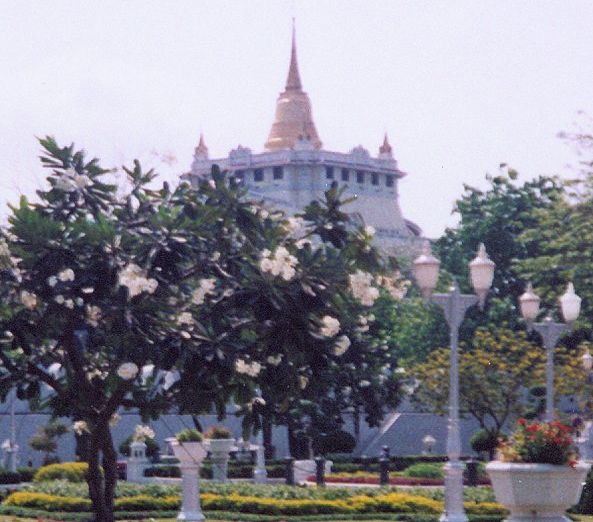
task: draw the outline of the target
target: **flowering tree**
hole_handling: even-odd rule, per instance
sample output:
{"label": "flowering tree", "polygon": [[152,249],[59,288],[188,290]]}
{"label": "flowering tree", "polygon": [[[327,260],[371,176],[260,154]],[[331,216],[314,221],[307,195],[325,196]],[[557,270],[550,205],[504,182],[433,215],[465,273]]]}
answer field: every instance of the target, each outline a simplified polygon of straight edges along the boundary
{"label": "flowering tree", "polygon": [[[224,266],[223,273],[236,275],[235,311],[245,322],[244,343],[235,367],[252,396],[257,388],[262,395],[240,402],[247,405],[243,412],[245,425],[260,427],[262,419],[287,424],[291,433],[303,432],[310,437],[320,431],[320,424],[335,428],[342,423],[341,415],[346,409],[359,408],[365,412],[369,423],[374,426],[382,419],[385,406],[396,406],[400,396],[396,357],[383,346],[379,346],[372,331],[373,307],[381,289],[399,299],[405,292],[405,286],[383,261],[371,243],[374,231],[371,227],[356,226],[342,209],[341,193],[334,187],[326,192],[324,200],[311,203],[302,214],[288,219],[262,208],[256,211],[261,218],[261,236],[244,252],[239,274]],[[240,216],[231,216],[239,225],[240,233],[247,235],[251,230],[251,222],[242,228]],[[217,184],[217,192],[224,192],[225,188]],[[220,262],[230,257],[221,255]]]}
{"label": "flowering tree", "polygon": [[289,218],[247,200],[244,190],[229,183],[217,169],[195,189],[182,182],[175,190],[148,188],[155,174],[143,172],[138,163],[127,172],[130,188],[121,196],[104,180],[108,172],[72,146],[61,149],[51,137],[40,141],[45,150],[41,161],[49,169],[48,186],[33,204],[25,198],[12,211],[7,228],[1,231],[0,344],[0,391],[4,397],[12,387],[35,407],[48,407],[55,416],[72,417],[89,465],[88,486],[97,520],[112,521],[117,459],[110,430],[120,408],[136,408],[144,418],[156,417],[176,403],[179,412],[197,414],[216,410],[222,417],[231,401],[238,406],[247,427],[260,427],[262,408],[279,419],[303,402],[329,396],[332,408],[361,403],[372,423],[379,420],[385,403],[394,403],[398,397],[391,356],[375,347],[367,335],[372,318],[368,313],[382,285],[395,292],[400,282],[377,273],[385,268],[370,244],[372,230],[354,226],[342,211],[337,189],[328,191],[325,202],[312,204],[301,218]]}
{"label": "flowering tree", "polygon": [[[29,399],[33,407],[48,407],[54,415],[74,418],[74,431],[84,439],[89,470],[87,482],[97,520],[111,521],[116,474],[116,456],[110,428],[119,407],[136,408],[143,417],[155,416],[169,408],[168,383],[176,378],[170,369],[194,363],[196,339],[202,339],[203,350],[200,364],[214,358],[208,333],[188,322],[188,304],[199,304],[206,294],[215,294],[213,286],[195,276],[213,263],[202,250],[220,213],[191,215],[197,197],[185,183],[172,192],[166,186],[156,192],[147,188],[155,174],[143,172],[138,164],[128,174],[131,189],[119,198],[115,187],[103,181],[107,172],[95,159],[87,161],[82,152],[75,152],[73,146],[60,148],[51,137],[40,141],[45,150],[41,161],[50,170],[47,189],[39,192],[37,204],[22,198],[19,207],[14,207],[0,245],[2,273],[0,320],[0,391],[4,397],[13,386],[21,399]],[[224,402],[229,395],[215,398],[206,378],[200,404],[207,410],[215,400]],[[219,331],[225,331],[226,341],[231,343],[236,329],[221,318]],[[217,364],[206,364],[205,373],[219,371]],[[227,368],[221,382],[235,374]]]}

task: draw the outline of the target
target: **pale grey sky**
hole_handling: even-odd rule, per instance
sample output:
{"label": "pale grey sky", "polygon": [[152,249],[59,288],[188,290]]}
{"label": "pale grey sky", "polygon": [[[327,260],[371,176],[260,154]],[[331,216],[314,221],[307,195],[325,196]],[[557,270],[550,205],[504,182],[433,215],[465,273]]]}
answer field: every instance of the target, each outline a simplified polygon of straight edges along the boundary
{"label": "pale grey sky", "polygon": [[[326,149],[346,152],[360,143],[374,154],[387,130],[401,168],[410,174],[399,185],[404,215],[418,223],[430,237],[438,236],[446,225],[455,223],[450,211],[464,183],[484,187],[484,173],[495,173],[501,161],[518,168],[523,180],[541,174],[571,175],[566,165],[577,161],[571,150],[555,136],[560,130],[571,130],[579,109],[593,115],[593,2],[588,1],[364,1],[334,0],[150,1],[146,0],[60,1],[0,0],[0,170],[0,215],[6,215],[5,201],[15,201],[19,193],[32,194],[45,177],[37,159],[39,148],[34,136],[54,134],[61,143],[74,142],[113,167],[138,157],[171,180],[187,169],[201,130],[213,156],[223,156],[239,144],[261,151],[272,121],[277,94],[283,88],[289,61],[291,16],[296,16],[299,63],[303,83],[311,98],[317,129]],[[178,158],[171,166],[167,156]]]}

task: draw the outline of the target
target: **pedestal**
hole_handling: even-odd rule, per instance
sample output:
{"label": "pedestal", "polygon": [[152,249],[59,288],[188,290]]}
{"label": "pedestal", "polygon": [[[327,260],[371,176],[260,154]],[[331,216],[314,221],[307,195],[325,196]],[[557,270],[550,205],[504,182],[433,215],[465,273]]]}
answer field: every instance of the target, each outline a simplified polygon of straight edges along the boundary
{"label": "pedestal", "polygon": [[200,502],[199,479],[199,465],[190,465],[181,463],[180,467],[182,475],[182,506],[177,518],[178,521],[198,522],[206,520],[201,510]]}
{"label": "pedestal", "polygon": [[219,482],[228,482],[228,464],[230,456],[230,452],[235,444],[235,439],[211,439],[207,441],[207,446],[210,452],[210,458],[212,465],[212,480]]}

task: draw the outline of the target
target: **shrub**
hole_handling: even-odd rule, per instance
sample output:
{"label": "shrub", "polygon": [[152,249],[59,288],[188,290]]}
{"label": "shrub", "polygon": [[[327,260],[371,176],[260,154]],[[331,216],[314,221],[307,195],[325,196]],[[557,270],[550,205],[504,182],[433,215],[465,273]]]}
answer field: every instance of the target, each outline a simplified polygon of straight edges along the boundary
{"label": "shrub", "polygon": [[[149,458],[153,458],[158,456],[160,449],[159,444],[155,440],[150,438],[146,438],[144,442],[147,446],[146,450],[146,454]],[[134,436],[132,435],[127,438],[120,444],[119,449],[119,453],[129,458],[130,454],[130,447]]]}
{"label": "shrub", "polygon": [[22,478],[19,472],[14,472],[4,469],[0,468],[0,484],[16,484],[21,482]]}
{"label": "shrub", "polygon": [[351,453],[354,449],[356,445],[356,440],[350,433],[340,430],[329,433],[329,434],[319,437],[315,442],[314,446],[316,451],[324,455],[328,453]]}
{"label": "shrub", "polygon": [[482,428],[472,436],[470,440],[470,444],[472,448],[476,453],[487,452],[490,458],[492,458],[498,445],[499,433],[488,430]]}
{"label": "shrub", "polygon": [[175,435],[178,441],[179,442],[203,442],[203,435],[198,430],[189,428],[185,429]]}
{"label": "shrub", "polygon": [[204,437],[207,439],[219,439],[224,440],[233,438],[231,431],[226,428],[222,426],[212,426],[205,432]]}
{"label": "shrub", "polygon": [[29,467],[19,467],[17,470],[18,474],[19,472],[21,482],[31,482],[37,470],[35,468]]}
{"label": "shrub", "polygon": [[3,505],[15,506],[42,509],[53,511],[62,511],[71,512],[90,511],[91,507],[91,502],[88,498],[68,497],[62,497],[51,495],[45,493],[27,492],[15,492],[9,496],[4,500]]}
{"label": "shrub", "polygon": [[418,463],[410,466],[404,470],[404,476],[418,478],[443,479],[444,476],[441,464],[425,463]]}
{"label": "shrub", "polygon": [[53,464],[39,468],[33,478],[33,482],[40,482],[54,480],[65,480],[69,482],[85,482],[89,464],[80,462],[66,462],[68,463]]}

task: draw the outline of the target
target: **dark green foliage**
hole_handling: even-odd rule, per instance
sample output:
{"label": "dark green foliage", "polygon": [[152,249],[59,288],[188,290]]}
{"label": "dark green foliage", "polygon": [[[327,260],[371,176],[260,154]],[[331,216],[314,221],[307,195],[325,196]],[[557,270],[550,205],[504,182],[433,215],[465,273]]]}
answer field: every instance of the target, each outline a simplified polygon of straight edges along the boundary
{"label": "dark green foliage", "polygon": [[498,445],[498,440],[502,435],[494,430],[480,429],[470,438],[470,444],[472,448],[476,453],[480,453],[484,452],[488,454],[491,459]]}
{"label": "dark green foliage", "polygon": [[351,453],[354,449],[356,445],[356,440],[351,434],[342,430],[336,430],[338,431],[331,432],[321,436],[316,440],[314,442],[314,446],[316,453],[324,455],[334,452],[335,453]]}

